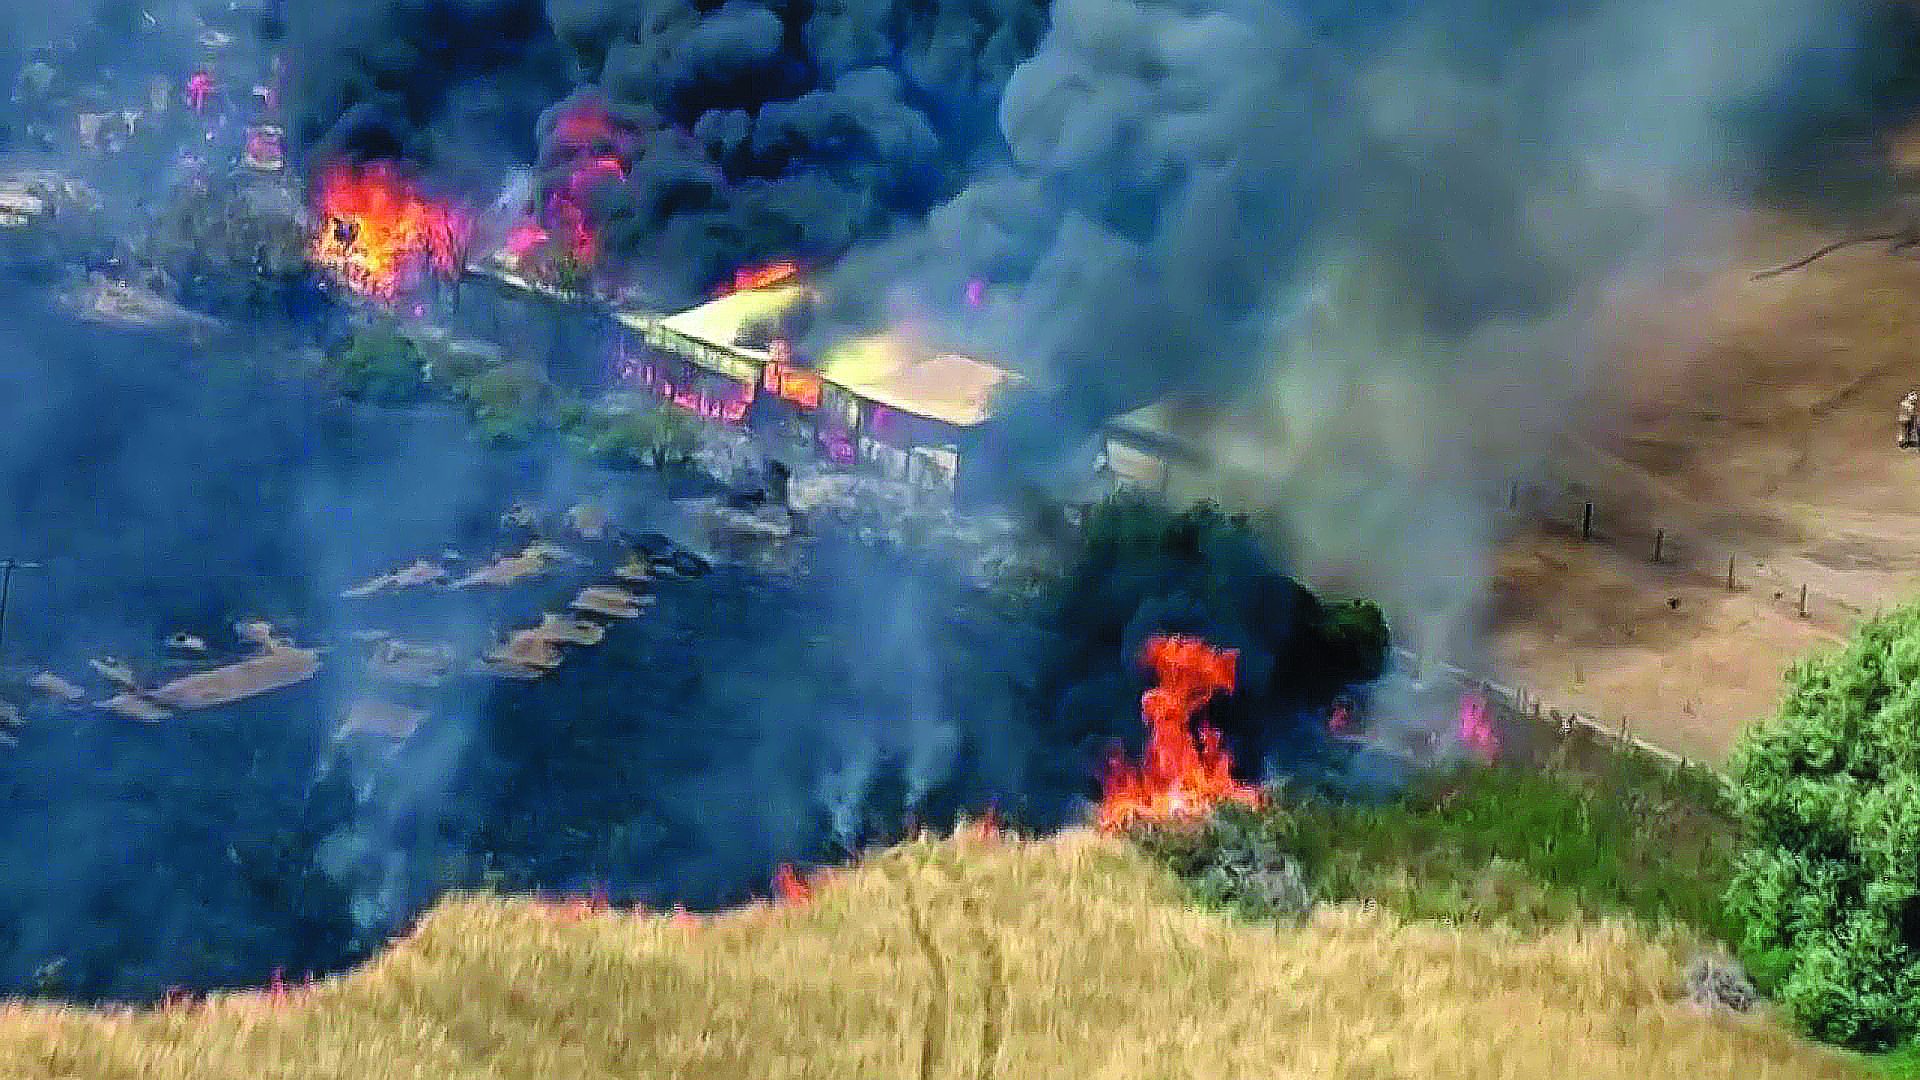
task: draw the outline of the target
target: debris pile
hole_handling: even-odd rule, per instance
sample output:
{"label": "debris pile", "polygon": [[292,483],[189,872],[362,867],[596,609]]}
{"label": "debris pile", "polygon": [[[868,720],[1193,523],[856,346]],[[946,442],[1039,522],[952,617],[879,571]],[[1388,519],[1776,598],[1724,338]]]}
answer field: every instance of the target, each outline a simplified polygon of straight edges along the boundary
{"label": "debris pile", "polygon": [[426,710],[380,699],[364,699],[353,702],[335,733],[336,742],[359,736],[370,736],[381,740],[402,741],[410,737],[430,715]]}
{"label": "debris pile", "polygon": [[[295,647],[265,622],[249,622],[235,627],[239,640],[256,648],[257,654],[235,662],[173,680],[151,689],[143,687],[128,664],[111,658],[95,658],[88,662],[97,674],[121,692],[96,703],[97,707],[130,719],[151,723],[169,719],[178,711],[194,711],[226,705],[302,683],[317,674],[321,667],[318,650]],[[34,684],[45,692],[72,700],[68,691],[79,691],[56,676],[44,673]],[[197,643],[199,639],[183,634],[173,636],[184,644]]]}
{"label": "debris pile", "polygon": [[555,545],[537,541],[530,544],[520,553],[501,557],[491,564],[473,572],[453,583],[452,588],[504,587],[542,576],[562,562],[580,563],[580,558]]}
{"label": "debris pile", "polygon": [[445,568],[423,559],[399,570],[378,576],[342,592],[341,597],[351,599],[363,598],[389,591],[442,583],[448,575]]}
{"label": "debris pile", "polygon": [[452,673],[456,662],[454,650],[446,645],[416,645],[392,637],[385,637],[377,642],[366,664],[367,671],[376,678],[395,683],[426,688],[440,687]]}
{"label": "debris pile", "polygon": [[583,589],[568,606],[574,610],[614,619],[629,619],[638,617],[643,607],[653,604],[653,598],[637,596],[623,589],[607,586],[596,586]]}
{"label": "debris pile", "polygon": [[485,669],[494,674],[512,678],[531,679],[541,677],[559,667],[563,658],[558,646],[563,643],[590,647],[604,640],[605,628],[595,622],[547,613],[538,627],[516,632],[485,655]]}

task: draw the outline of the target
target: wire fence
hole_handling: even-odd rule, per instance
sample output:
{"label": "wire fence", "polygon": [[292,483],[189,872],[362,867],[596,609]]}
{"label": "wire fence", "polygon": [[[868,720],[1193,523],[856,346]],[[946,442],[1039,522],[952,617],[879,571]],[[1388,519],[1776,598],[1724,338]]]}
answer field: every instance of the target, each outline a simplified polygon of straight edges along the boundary
{"label": "wire fence", "polygon": [[1517,688],[1480,676],[1445,661],[1423,658],[1409,650],[1395,647],[1396,658],[1423,681],[1443,678],[1462,690],[1484,694],[1500,719],[1502,758],[1539,764],[1554,750],[1576,741],[1597,749],[1642,758],[1663,767],[1701,774],[1724,788],[1731,782],[1725,773],[1705,763],[1667,749],[1637,736],[1626,720],[1611,726],[1577,710],[1558,707],[1524,688]]}
{"label": "wire fence", "polygon": [[[1497,498],[1514,522],[1530,522],[1560,536],[1581,541],[1664,570],[1672,582],[1720,588],[1732,593],[1770,597],[1782,609],[1826,628],[1847,627],[1867,612],[1860,604],[1817,587],[1816,573],[1797,573],[1790,566],[1802,559],[1771,560],[1707,535],[1684,522],[1665,521],[1624,498],[1605,500],[1569,483],[1554,484],[1511,482]],[[1790,564],[1783,570],[1777,562]]]}
{"label": "wire fence", "polygon": [[[1488,498],[1508,515],[1511,524],[1531,526],[1663,569],[1668,582],[1723,589],[1731,593],[1769,593],[1782,610],[1828,629],[1844,628],[1868,613],[1860,604],[1816,588],[1811,580],[1769,565],[1769,561],[1680,525],[1664,523],[1622,499],[1606,502],[1571,483],[1514,482]],[[1395,648],[1399,660],[1423,682],[1442,677],[1464,689],[1482,692],[1502,715],[1507,733],[1530,747],[1521,757],[1536,757],[1544,749],[1575,739],[1706,776],[1725,786],[1728,777],[1717,769],[1655,744],[1637,735],[1626,718],[1612,725],[1577,710],[1552,704],[1530,689],[1512,687],[1434,657],[1422,657],[1405,648]],[[1648,593],[1658,594],[1659,584],[1649,582]]]}

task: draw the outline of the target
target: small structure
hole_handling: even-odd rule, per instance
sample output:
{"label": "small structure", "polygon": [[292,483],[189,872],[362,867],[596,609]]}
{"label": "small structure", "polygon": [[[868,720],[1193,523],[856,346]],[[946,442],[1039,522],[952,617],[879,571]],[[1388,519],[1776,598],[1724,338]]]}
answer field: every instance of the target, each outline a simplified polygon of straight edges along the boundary
{"label": "small structure", "polygon": [[247,131],[243,161],[247,167],[264,172],[276,172],[285,167],[284,132],[279,126],[262,124],[250,127]]}
{"label": "small structure", "polygon": [[1116,417],[1104,424],[1099,439],[1100,468],[1109,489],[1135,490],[1175,498],[1194,487],[1213,466],[1205,450],[1184,435],[1180,409],[1174,402],[1162,400]]}

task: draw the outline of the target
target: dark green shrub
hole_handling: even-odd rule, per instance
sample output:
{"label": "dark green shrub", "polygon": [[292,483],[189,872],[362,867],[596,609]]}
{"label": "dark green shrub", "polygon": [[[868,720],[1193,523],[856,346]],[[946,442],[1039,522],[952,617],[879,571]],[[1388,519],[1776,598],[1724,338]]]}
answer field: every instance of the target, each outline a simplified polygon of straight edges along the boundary
{"label": "dark green shrub", "polygon": [[1681,788],[1650,773],[1631,791],[1588,777],[1502,767],[1469,767],[1423,776],[1399,800],[1381,806],[1349,804],[1314,794],[1281,790],[1261,809],[1225,806],[1205,824],[1143,830],[1135,839],[1191,884],[1198,899],[1250,914],[1264,914],[1257,900],[1230,889],[1236,865],[1271,863],[1276,852],[1299,863],[1314,894],[1328,902],[1375,902],[1408,918],[1482,924],[1500,922],[1527,928],[1555,925],[1583,917],[1630,916],[1656,928],[1679,928],[1699,937],[1724,940],[1730,935],[1719,904],[1732,868],[1732,825]]}
{"label": "dark green shrub", "polygon": [[1828,1040],[1864,1048],[1884,1047],[1920,1031],[1920,606],[1911,606],[1865,624],[1844,649],[1800,663],[1789,672],[1787,696],[1775,724],[1749,731],[1734,755],[1735,807],[1743,829],[1743,846],[1727,898],[1729,912],[1743,925],[1742,958],[1760,983],[1810,1032]]}
{"label": "dark green shrub", "polygon": [[603,460],[631,467],[649,466],[659,469],[682,465],[691,460],[699,445],[700,421],[684,411],[670,406],[655,405],[640,410],[606,418],[597,425],[588,442],[589,451]]}
{"label": "dark green shrub", "polygon": [[424,388],[422,373],[424,357],[415,344],[390,326],[377,326],[355,334],[337,359],[338,376],[344,392],[354,398],[385,403],[402,403],[416,399]]}
{"label": "dark green shrub", "polygon": [[547,407],[552,399],[553,387],[538,366],[523,362],[509,362],[492,367],[466,383],[462,390],[482,438],[488,441],[514,443],[527,441],[541,428]]}

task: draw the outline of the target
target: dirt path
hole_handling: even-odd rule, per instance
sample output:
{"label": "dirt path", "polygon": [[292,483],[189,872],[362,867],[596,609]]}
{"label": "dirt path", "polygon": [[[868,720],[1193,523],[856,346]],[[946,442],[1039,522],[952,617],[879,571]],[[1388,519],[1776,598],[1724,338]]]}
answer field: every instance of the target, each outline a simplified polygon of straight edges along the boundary
{"label": "dirt path", "polygon": [[[1542,499],[1562,527],[1524,530],[1501,550],[1494,585],[1494,655],[1509,679],[1611,723],[1626,715],[1647,739],[1691,756],[1720,761],[1742,727],[1775,712],[1783,671],[1795,658],[1839,640],[1861,617],[1920,593],[1920,456],[1895,449],[1895,405],[1906,390],[1920,385],[1920,260],[1868,246],[1839,252],[1797,272],[1755,282],[1750,273],[1818,247],[1825,236],[1780,219],[1757,219],[1718,272],[1659,283],[1620,307],[1607,348],[1599,414],[1613,418],[1610,426],[1590,431],[1558,464],[1559,484]],[[1587,544],[1569,530],[1585,500],[1594,501],[1600,537]],[[1653,533],[1666,529],[1668,566],[1650,562]],[[1736,592],[1724,586],[1726,556],[1737,558]],[[1801,585],[1810,595],[1808,616],[1797,614]]]}

